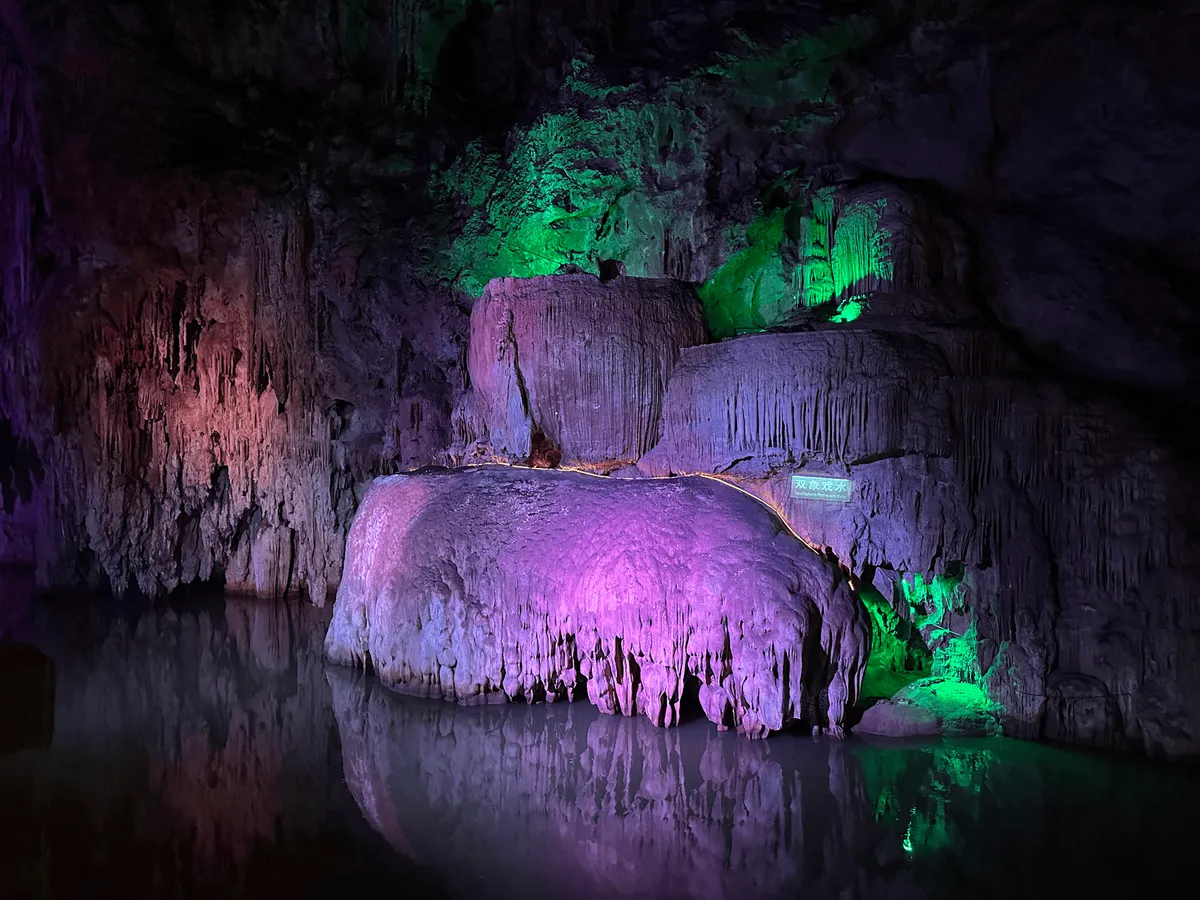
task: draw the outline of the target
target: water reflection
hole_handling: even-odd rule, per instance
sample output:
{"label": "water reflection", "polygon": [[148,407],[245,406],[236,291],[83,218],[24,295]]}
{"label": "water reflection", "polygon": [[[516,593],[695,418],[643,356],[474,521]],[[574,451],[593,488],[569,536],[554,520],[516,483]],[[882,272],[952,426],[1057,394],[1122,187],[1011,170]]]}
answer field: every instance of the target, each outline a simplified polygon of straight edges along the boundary
{"label": "water reflection", "polygon": [[1126,897],[1173,893],[1172,885],[1186,874],[1200,828],[1200,772],[1191,768],[1099,754],[1023,741],[977,738],[907,744],[854,742],[875,820],[886,835],[885,846],[901,849],[903,858],[876,870],[885,878],[903,868],[922,886],[922,896]]}
{"label": "water reflection", "polygon": [[1191,849],[1200,825],[1200,783],[1194,771],[993,738],[873,746],[784,735],[754,743],[700,722],[661,731],[642,718],[603,717],[587,704],[471,708],[399,697],[347,669],[326,666],[320,655],[327,615],[309,606],[233,599],[100,615],[94,602],[9,616],[5,632],[53,660],[52,692],[45,693],[46,667],[27,654],[9,655],[0,694],[0,727],[12,727],[13,692],[46,697],[26,738],[0,746],[0,897],[329,897],[582,898],[705,897],[903,898],[1147,896],[1166,891],[1190,873]]}
{"label": "water reflection", "polygon": [[643,718],[605,717],[586,704],[469,708],[397,698],[368,678],[331,668],[329,675],[348,785],[367,819],[400,852],[449,875],[452,894],[498,896],[655,897],[772,897],[804,887],[808,895],[835,896],[857,880],[859,850],[872,821],[860,764],[844,743],[804,740],[790,742],[791,759],[777,759],[777,743],[718,733],[704,722],[680,729],[660,730]]}
{"label": "water reflection", "polygon": [[[361,842],[346,840],[346,824],[359,819],[340,781],[338,748],[321,654],[326,615],[310,607],[231,598],[181,609],[143,609],[118,615],[99,615],[94,604],[73,604],[30,613],[19,634],[54,658],[56,685],[51,746],[0,757],[0,831],[22,835],[18,842],[0,842],[0,870],[12,875],[0,895],[22,897],[261,896],[292,883],[300,896],[312,896],[323,876],[334,890]],[[310,855],[304,867],[294,866],[298,855]]]}
{"label": "water reflection", "polygon": [[1200,784],[1193,772],[1009,740],[987,739],[872,745],[782,736],[754,743],[698,724],[675,730],[658,730],[642,718],[604,717],[587,705],[470,708],[398,697],[364,676],[333,668],[329,671],[347,783],[365,818],[400,854],[442,873],[452,896],[923,898],[1113,896],[1168,886],[1182,871],[1197,830]]}

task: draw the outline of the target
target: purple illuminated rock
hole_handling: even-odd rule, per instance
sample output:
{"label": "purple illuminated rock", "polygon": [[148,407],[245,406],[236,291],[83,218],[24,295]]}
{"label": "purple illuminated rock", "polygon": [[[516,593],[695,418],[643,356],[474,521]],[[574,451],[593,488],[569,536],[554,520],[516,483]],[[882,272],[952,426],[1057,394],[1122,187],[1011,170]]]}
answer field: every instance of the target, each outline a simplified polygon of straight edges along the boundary
{"label": "purple illuminated rock", "polygon": [[604,283],[592,275],[560,275],[525,279],[507,278],[493,280],[472,310],[469,368],[473,392],[461,417],[476,445],[463,451],[525,462],[540,439],[561,452],[564,463],[636,462],[656,441],[661,404],[671,372],[682,349],[706,340],[701,306],[691,286],[665,279],[618,278]]}
{"label": "purple illuminated rock", "polygon": [[710,721],[758,737],[799,718],[841,734],[845,710],[856,698],[870,642],[866,614],[836,565],[804,544],[762,503],[735,489],[708,478],[626,480],[497,467],[389,477],[374,482],[350,531],[345,568],[325,649],[331,660],[374,667],[383,683],[402,692],[476,703],[581,694],[607,713],[644,714],[658,725],[676,724],[687,678],[698,680],[700,703]]}

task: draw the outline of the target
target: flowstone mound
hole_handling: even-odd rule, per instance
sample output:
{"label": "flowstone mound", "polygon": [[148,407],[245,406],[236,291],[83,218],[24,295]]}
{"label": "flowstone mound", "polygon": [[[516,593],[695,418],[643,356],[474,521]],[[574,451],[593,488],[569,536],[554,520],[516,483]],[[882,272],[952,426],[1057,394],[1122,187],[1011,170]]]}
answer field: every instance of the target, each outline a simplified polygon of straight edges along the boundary
{"label": "flowstone mound", "polygon": [[703,477],[628,480],[504,467],[485,467],[380,478],[370,488],[349,535],[344,572],[325,649],[334,662],[375,667],[381,682],[401,692],[471,702],[586,696],[605,713],[646,714],[657,726],[677,724],[686,684],[699,682],[699,701],[709,720],[757,738],[799,719],[841,735],[846,710],[855,701],[869,649],[868,616],[835,562],[806,546],[763,503],[730,486]]}

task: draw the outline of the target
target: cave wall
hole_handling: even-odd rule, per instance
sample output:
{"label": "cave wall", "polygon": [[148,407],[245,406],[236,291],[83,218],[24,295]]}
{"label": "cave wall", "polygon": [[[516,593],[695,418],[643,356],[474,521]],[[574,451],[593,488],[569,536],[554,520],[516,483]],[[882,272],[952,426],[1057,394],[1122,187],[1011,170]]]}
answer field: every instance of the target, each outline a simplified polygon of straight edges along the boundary
{"label": "cave wall", "polygon": [[[965,565],[979,641],[976,664],[1018,731],[1179,754],[1194,749],[1195,644],[1196,340],[1200,119],[1192,54],[1200,24],[1185,4],[966,2],[816,8],[784,2],[485,3],[336,0],[231,5],[6,1],[0,8],[0,110],[8,127],[0,144],[0,562],[36,563],[43,587],[82,584],[156,595],[202,579],[263,595],[299,590],[319,602],[338,581],[346,530],[368,478],[488,452],[487,430],[469,422],[469,313],[491,278],[590,273],[690,282],[712,338],[740,338],[682,353],[648,457],[571,461],[623,474],[721,473],[779,507],[803,537],[830,548],[906,613],[904,594]],[[796,504],[787,479],[804,468],[852,477],[861,493],[838,509]],[[740,420],[718,434],[704,423],[735,396],[741,414],[761,401],[764,426]],[[769,429],[794,413],[818,418],[780,437]],[[782,347],[771,369],[753,348]]]}

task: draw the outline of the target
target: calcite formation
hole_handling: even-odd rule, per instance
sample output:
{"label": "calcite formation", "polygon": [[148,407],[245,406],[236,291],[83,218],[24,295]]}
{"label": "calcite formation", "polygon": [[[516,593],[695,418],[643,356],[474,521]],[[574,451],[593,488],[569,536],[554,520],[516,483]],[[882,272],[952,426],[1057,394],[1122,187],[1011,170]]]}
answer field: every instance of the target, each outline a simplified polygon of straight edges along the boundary
{"label": "calcite formation", "polygon": [[[909,298],[892,296],[856,323],[813,331],[749,336],[684,351],[664,401],[662,442],[638,463],[645,474],[718,473],[776,506],[800,535],[833,550],[866,579],[920,608],[945,639],[973,634],[966,664],[1002,708],[1007,729],[1016,734],[1074,734],[1076,740],[1178,755],[1194,752],[1200,733],[1196,707],[1200,681],[1193,631],[1196,620],[1189,579],[1198,561],[1186,461],[1167,451],[1138,421],[1096,398],[1085,400],[1024,376],[1020,361],[974,322],[930,323],[915,315]],[[965,566],[960,603],[907,592],[925,572],[942,573]],[[792,479],[811,474],[849,480],[848,497],[835,502],[798,497]],[[1169,692],[1148,687],[1158,677],[1173,685]]]}
{"label": "calcite formation", "polygon": [[492,467],[383,478],[373,484],[350,531],[345,568],[325,649],[331,660],[374,668],[382,682],[402,692],[479,703],[495,700],[585,695],[605,713],[644,714],[657,725],[676,724],[689,682],[699,683],[699,702],[710,721],[757,737],[800,719],[840,735],[860,684],[870,639],[865,613],[838,566],[803,543],[761,502],[729,486],[704,478],[625,481],[581,474]]}
{"label": "calcite formation", "polygon": [[[620,3],[547,4],[331,0],[232,4],[215,20],[202,3],[96,5],[85,0],[0,1],[0,544],[0,563],[38,564],[40,585],[162,595],[193,581],[264,595],[303,591],[319,603],[340,578],[346,533],[369,480],[426,465],[486,461],[575,466],[622,476],[705,473],[734,481],[776,506],[799,535],[832,551],[932,640],[974,648],[949,661],[1002,704],[1008,732],[1180,755],[1200,752],[1200,520],[1197,322],[1189,292],[1200,267],[1200,133],[1191,85],[1200,21],[1175,0],[1164,9],[1092,4],[1062,29],[1059,3],[913,4],[846,15],[828,4]],[[847,501],[793,496],[793,475],[849,480]],[[940,578],[957,584],[951,604],[924,590]]]}
{"label": "calcite formation", "polygon": [[472,389],[461,413],[463,454],[467,459],[479,454],[525,463],[540,442],[555,450],[565,463],[633,462],[654,444],[667,381],[682,349],[705,341],[706,333],[699,301],[690,286],[664,279],[617,278],[605,282],[584,274],[525,279],[503,278],[492,281],[472,310],[468,364]]}

